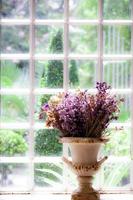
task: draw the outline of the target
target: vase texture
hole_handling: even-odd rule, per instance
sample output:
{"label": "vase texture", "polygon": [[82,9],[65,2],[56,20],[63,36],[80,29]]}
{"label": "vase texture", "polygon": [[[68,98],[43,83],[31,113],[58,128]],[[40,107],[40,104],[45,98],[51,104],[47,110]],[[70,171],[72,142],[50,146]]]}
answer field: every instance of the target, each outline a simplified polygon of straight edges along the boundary
{"label": "vase texture", "polygon": [[77,176],[78,185],[79,185],[78,189],[73,192],[72,195],[71,200],[100,200],[100,196],[99,192],[94,189],[93,190],[92,183],[93,177],[97,172],[99,169],[101,165],[107,158],[108,157],[105,157],[99,160],[99,153],[102,146],[103,145],[108,141],[108,139],[102,138],[83,138],[65,137],[61,139],[62,144],[63,143],[67,143],[69,147],[71,154],[71,160],[67,159],[68,158],[63,157],[63,160],[68,166]]}

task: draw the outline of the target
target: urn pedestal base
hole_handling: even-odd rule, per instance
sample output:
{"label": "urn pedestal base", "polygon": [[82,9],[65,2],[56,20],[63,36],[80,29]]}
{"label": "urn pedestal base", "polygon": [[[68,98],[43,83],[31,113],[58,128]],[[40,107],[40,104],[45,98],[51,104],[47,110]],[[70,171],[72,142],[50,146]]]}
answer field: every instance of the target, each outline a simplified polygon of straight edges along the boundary
{"label": "urn pedestal base", "polygon": [[81,176],[77,177],[77,178],[79,186],[78,190],[74,191],[72,194],[71,200],[100,200],[100,195],[97,191],[92,188],[92,183],[93,177],[91,176]]}
{"label": "urn pedestal base", "polygon": [[72,200],[100,200],[100,196],[99,193],[91,193],[87,194],[83,193],[74,193],[76,194],[72,194],[71,199]]}

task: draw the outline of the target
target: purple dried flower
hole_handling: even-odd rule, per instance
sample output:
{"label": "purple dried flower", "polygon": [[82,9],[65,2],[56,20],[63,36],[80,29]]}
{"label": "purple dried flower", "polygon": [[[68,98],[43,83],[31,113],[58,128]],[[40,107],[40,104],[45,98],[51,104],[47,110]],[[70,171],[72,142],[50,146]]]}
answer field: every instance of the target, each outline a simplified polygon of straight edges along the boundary
{"label": "purple dried flower", "polygon": [[49,105],[50,104],[46,103],[42,105],[41,110],[47,112],[50,108],[49,109]]}

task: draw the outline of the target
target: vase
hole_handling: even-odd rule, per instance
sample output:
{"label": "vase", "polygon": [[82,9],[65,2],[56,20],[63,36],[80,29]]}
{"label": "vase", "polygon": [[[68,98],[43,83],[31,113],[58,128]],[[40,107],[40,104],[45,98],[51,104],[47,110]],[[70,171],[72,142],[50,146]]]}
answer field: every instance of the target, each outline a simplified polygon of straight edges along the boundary
{"label": "vase", "polygon": [[102,146],[103,145],[109,140],[105,138],[83,138],[65,137],[60,139],[62,143],[67,143],[71,153],[71,160],[63,156],[63,160],[68,166],[75,174],[77,177],[78,185],[79,185],[78,189],[73,192],[71,196],[71,200],[100,200],[100,196],[99,192],[95,190],[92,186],[92,183],[93,177],[97,172],[99,169],[101,165],[107,158],[108,157],[103,157],[103,158],[99,160],[99,153]]}

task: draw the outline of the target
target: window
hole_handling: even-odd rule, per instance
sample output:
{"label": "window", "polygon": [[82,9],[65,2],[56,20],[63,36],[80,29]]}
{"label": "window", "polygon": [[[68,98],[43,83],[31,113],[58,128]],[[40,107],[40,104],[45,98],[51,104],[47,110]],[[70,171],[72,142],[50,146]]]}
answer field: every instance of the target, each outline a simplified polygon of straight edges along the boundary
{"label": "window", "polygon": [[[15,1],[12,0],[8,1],[2,1],[1,6],[1,79],[1,119],[0,144],[0,190],[4,192],[7,191],[18,191],[23,192],[36,190],[65,191],[70,191],[70,178],[73,187],[76,183],[73,175],[65,169],[60,156],[68,153],[67,145],[62,147],[57,138],[58,132],[53,129],[47,129],[38,119],[38,114],[41,104],[49,99],[51,95],[61,91],[73,90],[79,87],[85,89],[89,89],[93,94],[96,81],[105,81],[112,86],[112,92],[125,98],[125,102],[121,109],[121,113],[118,123],[111,123],[110,130],[112,133],[112,138],[108,145],[103,149],[103,153],[109,155],[109,159],[103,166],[100,172],[96,177],[95,184],[97,188],[107,190],[111,189],[126,190],[133,190],[133,0],[111,0],[86,0],[82,1],[76,0],[19,0]],[[123,126],[123,129],[116,134],[114,129],[116,125],[119,127]]]}

